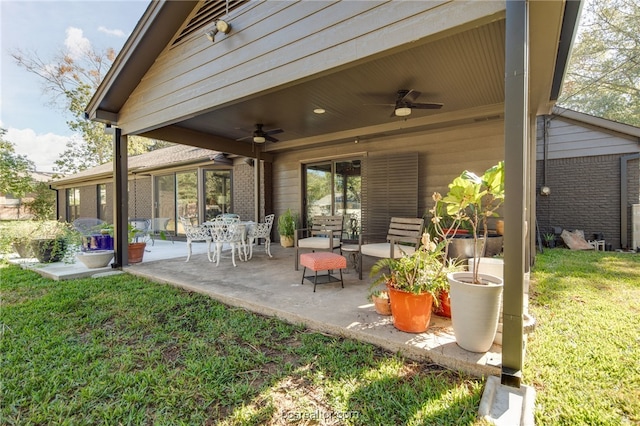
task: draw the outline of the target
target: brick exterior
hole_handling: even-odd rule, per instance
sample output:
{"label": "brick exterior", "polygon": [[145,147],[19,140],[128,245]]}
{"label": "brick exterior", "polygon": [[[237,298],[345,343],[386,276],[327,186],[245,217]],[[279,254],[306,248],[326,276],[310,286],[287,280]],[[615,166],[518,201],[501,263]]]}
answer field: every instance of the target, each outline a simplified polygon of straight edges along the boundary
{"label": "brick exterior", "polygon": [[97,185],[91,185],[89,186],[83,186],[79,187],[80,197],[80,202],[79,211],[80,217],[97,218]]}
{"label": "brick exterior", "polygon": [[243,162],[239,162],[234,165],[233,172],[233,205],[230,212],[237,214],[244,220],[255,220],[254,215],[254,168],[251,166]]}
{"label": "brick exterior", "polygon": [[[587,239],[591,239],[595,233],[603,233],[607,244],[611,244],[613,249],[620,249],[620,189],[620,155],[606,155],[602,156],[579,157],[553,160],[547,160],[547,177],[546,184],[551,190],[551,194],[547,196],[537,195],[537,217],[540,233],[551,232],[554,226],[570,230],[578,229],[583,230]],[[639,199],[640,183],[640,173],[638,160],[629,161],[629,195],[630,205]],[[544,184],[543,173],[543,161],[537,161],[537,194]],[[629,225],[629,237],[631,230],[631,225]]]}
{"label": "brick exterior", "polygon": [[152,218],[152,177],[137,177],[133,180],[129,180],[128,202],[129,214],[130,218]]}

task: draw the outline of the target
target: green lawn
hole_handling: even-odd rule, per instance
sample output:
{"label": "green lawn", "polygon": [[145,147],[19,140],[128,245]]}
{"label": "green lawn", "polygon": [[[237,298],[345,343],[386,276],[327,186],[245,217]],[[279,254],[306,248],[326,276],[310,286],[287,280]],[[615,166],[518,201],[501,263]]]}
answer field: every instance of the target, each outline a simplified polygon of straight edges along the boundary
{"label": "green lawn", "polygon": [[577,252],[564,249],[552,249],[537,257],[530,295],[530,310],[537,320],[538,326],[529,341],[523,382],[533,385],[537,391],[536,406],[536,422],[541,425],[603,425],[640,424],[640,254],[597,252]]}
{"label": "green lawn", "polygon": [[409,361],[371,345],[310,332],[301,327],[224,306],[205,296],[146,281],[126,274],[106,278],[56,282],[13,266],[0,265],[2,289],[0,372],[2,379],[2,407],[0,424],[197,424],[356,424],[361,425],[430,424],[476,424],[476,414],[483,387],[482,381],[427,364]]}
{"label": "green lawn", "polygon": [[[0,264],[2,299],[0,314],[1,424],[330,424],[393,425],[406,424],[479,425],[476,415],[484,382],[428,364],[412,362],[368,344],[310,332],[304,328],[221,305],[209,298],[124,274],[106,278],[56,282],[13,266]],[[538,256],[531,284],[531,311],[539,324],[529,340],[523,382],[537,388],[536,419],[538,425],[640,424],[640,255],[582,252],[555,249]]]}

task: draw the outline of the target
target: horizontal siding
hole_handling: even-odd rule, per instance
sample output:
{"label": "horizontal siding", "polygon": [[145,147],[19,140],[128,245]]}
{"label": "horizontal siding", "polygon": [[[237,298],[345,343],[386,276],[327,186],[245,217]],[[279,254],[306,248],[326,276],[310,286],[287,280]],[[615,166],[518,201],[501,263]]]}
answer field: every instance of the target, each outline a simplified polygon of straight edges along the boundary
{"label": "horizontal siding", "polygon": [[202,35],[189,38],[176,47],[164,51],[133,93],[121,111],[118,124],[126,134],[151,128],[161,123],[168,123],[278,87],[310,77],[319,73],[362,60],[383,51],[406,45],[408,32],[414,41],[501,10],[502,6],[493,2],[480,2],[475,8],[465,8],[463,2],[448,1],[434,2],[361,2],[348,1],[344,2],[250,2],[238,11],[243,19],[229,19],[233,29],[229,35],[219,35],[220,39],[212,44]]}
{"label": "horizontal siding", "polygon": [[[557,159],[631,153],[640,152],[640,145],[637,138],[604,131],[596,127],[586,124],[582,125],[576,122],[558,117],[550,120],[548,131],[548,160]],[[541,161],[544,157],[544,131],[543,120],[541,116],[538,120],[537,151],[537,159]]]}
{"label": "horizontal siding", "polygon": [[300,178],[301,163],[305,161],[310,162],[317,159],[363,156],[374,155],[385,153],[401,153],[418,152],[418,216],[424,215],[433,204],[431,197],[434,191],[446,193],[448,189],[447,184],[466,169],[480,174],[504,158],[504,122],[500,120],[490,122],[463,126],[458,128],[410,134],[399,137],[384,137],[361,141],[357,144],[342,144],[278,154],[274,161],[274,208],[277,217],[288,208],[299,212],[301,195]]}

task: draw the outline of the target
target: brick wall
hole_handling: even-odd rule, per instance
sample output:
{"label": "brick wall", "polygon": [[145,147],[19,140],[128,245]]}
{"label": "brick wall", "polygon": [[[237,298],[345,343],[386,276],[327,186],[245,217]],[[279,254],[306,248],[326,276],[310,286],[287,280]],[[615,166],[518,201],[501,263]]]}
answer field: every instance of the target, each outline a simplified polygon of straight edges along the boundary
{"label": "brick wall", "polygon": [[137,177],[133,180],[130,180],[128,184],[129,186],[128,200],[129,216],[131,218],[143,218],[150,219],[152,216],[152,182],[151,177]]}
{"label": "brick wall", "polygon": [[98,218],[97,209],[97,185],[79,186],[80,200],[79,213],[81,218]]}
{"label": "brick wall", "polygon": [[[594,233],[603,233],[607,244],[612,244],[613,249],[620,249],[620,155],[606,155],[602,156],[579,157],[547,161],[547,177],[546,184],[551,190],[551,194],[546,196],[537,195],[537,212],[538,225],[541,233],[550,232],[554,226],[570,230],[578,229],[583,230],[587,239],[591,239]],[[637,199],[640,188],[640,179],[637,160],[629,162],[629,198],[632,204]],[[543,174],[543,161],[537,161],[537,193],[544,183]]]}

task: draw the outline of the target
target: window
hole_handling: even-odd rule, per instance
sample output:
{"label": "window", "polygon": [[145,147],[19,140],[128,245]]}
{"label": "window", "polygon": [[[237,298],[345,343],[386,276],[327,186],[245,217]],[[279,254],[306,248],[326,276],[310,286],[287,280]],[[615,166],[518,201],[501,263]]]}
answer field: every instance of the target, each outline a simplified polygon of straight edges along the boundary
{"label": "window", "polygon": [[106,211],[107,207],[106,192],[106,184],[98,184],[97,187],[97,215],[99,219],[105,220],[107,216]]}
{"label": "window", "polygon": [[80,192],[79,188],[70,188],[66,190],[67,194],[67,221],[70,222],[80,217]]}

